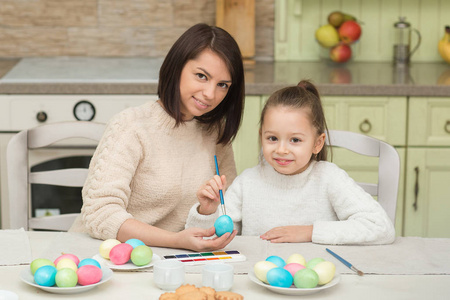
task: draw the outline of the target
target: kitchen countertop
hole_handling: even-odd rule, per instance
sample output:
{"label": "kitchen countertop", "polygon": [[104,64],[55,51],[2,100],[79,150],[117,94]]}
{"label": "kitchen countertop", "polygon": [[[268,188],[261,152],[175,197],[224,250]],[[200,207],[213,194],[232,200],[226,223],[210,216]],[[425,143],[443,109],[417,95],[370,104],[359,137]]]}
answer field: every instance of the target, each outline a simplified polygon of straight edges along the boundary
{"label": "kitchen countertop", "polygon": [[[246,95],[270,94],[275,90],[290,85],[295,85],[300,79],[311,79],[318,87],[321,95],[388,96],[450,96],[450,65],[443,63],[411,63],[410,68],[396,67],[387,62],[351,62],[344,64],[336,64],[328,61],[314,62],[257,62],[245,65],[246,87]],[[0,94],[156,94],[159,69],[162,62],[162,58],[104,58],[82,57],[55,57],[46,58],[0,59]]]}

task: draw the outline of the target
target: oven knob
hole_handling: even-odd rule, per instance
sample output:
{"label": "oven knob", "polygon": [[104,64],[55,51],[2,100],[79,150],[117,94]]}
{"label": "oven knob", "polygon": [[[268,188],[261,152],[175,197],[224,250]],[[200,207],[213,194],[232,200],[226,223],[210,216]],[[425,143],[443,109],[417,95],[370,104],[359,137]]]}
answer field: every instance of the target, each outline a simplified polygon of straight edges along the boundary
{"label": "oven knob", "polygon": [[43,111],[39,111],[36,116],[38,122],[42,122],[41,123],[46,121],[47,119],[47,114]]}

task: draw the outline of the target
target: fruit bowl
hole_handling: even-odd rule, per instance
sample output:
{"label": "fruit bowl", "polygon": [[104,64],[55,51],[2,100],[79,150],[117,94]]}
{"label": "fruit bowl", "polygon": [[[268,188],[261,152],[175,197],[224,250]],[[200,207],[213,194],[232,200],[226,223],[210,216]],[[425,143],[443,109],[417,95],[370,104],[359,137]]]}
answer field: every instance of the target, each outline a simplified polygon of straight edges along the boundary
{"label": "fruit bowl", "polygon": [[328,23],[320,26],[315,32],[315,38],[320,47],[320,52],[319,56],[322,60],[331,61],[338,63],[344,63],[349,61],[353,57],[355,52],[354,45],[357,45],[362,32],[360,24],[353,16],[339,12],[332,12],[328,17]]}

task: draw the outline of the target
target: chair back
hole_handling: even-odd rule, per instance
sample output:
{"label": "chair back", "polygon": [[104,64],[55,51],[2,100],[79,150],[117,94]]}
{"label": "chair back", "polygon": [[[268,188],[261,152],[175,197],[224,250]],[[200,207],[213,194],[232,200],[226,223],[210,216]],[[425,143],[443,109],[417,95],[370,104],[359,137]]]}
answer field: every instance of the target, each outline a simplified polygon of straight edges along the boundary
{"label": "chair back", "polygon": [[395,221],[400,171],[400,159],[398,153],[395,148],[387,143],[372,137],[357,133],[347,131],[329,130],[329,136],[326,141],[328,145],[344,148],[359,154],[379,158],[378,163],[378,184],[357,182],[361,187],[372,196],[377,196],[378,201],[385,210],[392,221],[395,225]]}
{"label": "chair back", "polygon": [[88,172],[88,168],[81,168],[61,169],[48,171],[32,172],[29,163],[29,151],[44,148],[60,141],[73,138],[83,138],[96,141],[98,142],[102,136],[105,128],[105,124],[81,121],[71,121],[69,122],[52,123],[21,131],[12,137],[7,146],[7,166],[10,221],[10,225],[11,229],[24,228],[25,230],[38,229],[64,231],[68,230],[79,213],[65,214],[54,216],[32,217],[31,208],[31,184],[43,184],[68,187],[82,187],[86,179]]}

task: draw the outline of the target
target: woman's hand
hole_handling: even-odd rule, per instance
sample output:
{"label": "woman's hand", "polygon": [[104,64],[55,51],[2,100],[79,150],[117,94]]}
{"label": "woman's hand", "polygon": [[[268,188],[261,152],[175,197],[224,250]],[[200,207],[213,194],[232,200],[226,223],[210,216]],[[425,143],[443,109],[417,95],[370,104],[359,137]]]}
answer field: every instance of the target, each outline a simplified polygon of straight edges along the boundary
{"label": "woman's hand", "polygon": [[221,249],[225,247],[233,240],[237,233],[235,229],[231,234],[227,232],[220,237],[211,238],[215,233],[215,229],[216,228],[212,227],[208,229],[194,228],[189,228],[177,233],[177,248],[181,248],[196,251],[196,252],[211,251]]}
{"label": "woman's hand", "polygon": [[224,175],[220,176],[216,175],[214,177],[201,186],[197,193],[197,197],[200,204],[198,208],[198,211],[200,214],[207,215],[214,213],[217,209],[217,208],[220,203],[220,195],[219,191],[221,188],[224,192],[224,188],[226,185],[226,176]]}
{"label": "woman's hand", "polygon": [[275,243],[281,243],[285,242],[288,243],[311,242],[312,238],[313,225],[302,226],[299,225],[287,226],[276,227],[268,231],[259,237],[262,239]]}

